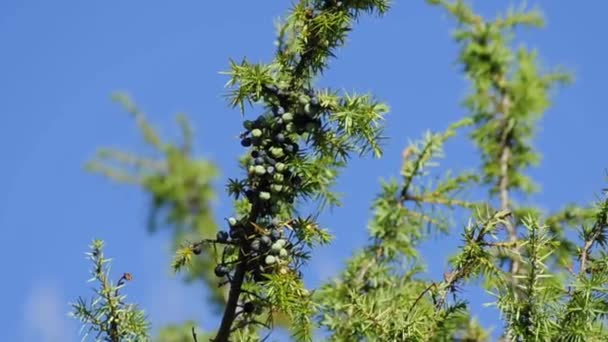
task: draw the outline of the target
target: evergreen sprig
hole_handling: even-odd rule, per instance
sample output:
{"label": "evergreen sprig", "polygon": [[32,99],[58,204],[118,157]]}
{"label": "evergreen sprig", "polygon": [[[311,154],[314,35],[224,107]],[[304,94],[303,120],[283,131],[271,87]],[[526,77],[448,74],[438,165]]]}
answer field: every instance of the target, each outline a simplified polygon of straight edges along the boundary
{"label": "evergreen sprig", "polygon": [[[296,4],[279,28],[278,47],[274,61],[268,64],[253,64],[244,59],[241,63],[231,62],[228,85],[232,90],[228,93],[229,103],[245,112],[245,104],[252,104],[262,108],[262,114],[254,120],[244,120],[240,143],[249,150],[241,165],[247,173],[247,178],[230,180],[228,188],[236,198],[242,198],[237,207],[239,215],[229,219],[229,239],[217,242],[233,244],[237,247],[224,254],[216,269],[216,276],[227,278],[230,288],[227,304],[215,341],[227,341],[235,329],[250,328],[250,324],[259,324],[264,311],[271,323],[274,311],[285,314],[295,328],[293,336],[299,340],[312,340],[312,326],[309,316],[313,311],[312,302],[302,299],[300,294],[305,290],[299,278],[299,268],[308,257],[308,250],[320,243],[327,243],[329,235],[318,228],[313,215],[302,217],[294,212],[297,199],[319,200],[321,205],[338,203],[337,198],[330,189],[338,174],[338,170],[344,166],[350,154],[371,152],[380,156],[381,120],[389,108],[368,95],[340,94],[330,90],[315,90],[312,85],[314,77],[325,69],[333,51],[344,43],[352,24],[362,12],[385,12],[388,6],[386,1],[302,1]],[[243,286],[253,288],[260,310],[239,314],[238,308],[250,295],[242,293]]]}
{"label": "evergreen sprig", "polygon": [[148,337],[149,324],[143,311],[134,304],[125,303],[126,296],[119,291],[132,279],[131,273],[124,273],[115,284],[110,280],[109,267],[110,259],[105,258],[103,251],[104,243],[100,240],[94,240],[90,247],[91,251],[86,254],[93,265],[92,272],[93,276],[89,281],[98,283],[98,288],[95,289],[95,297],[89,301],[82,298],[72,305],[73,310],[70,314],[83,324],[83,341],[90,335],[94,335],[95,341],[122,342],[134,342],[147,341]]}

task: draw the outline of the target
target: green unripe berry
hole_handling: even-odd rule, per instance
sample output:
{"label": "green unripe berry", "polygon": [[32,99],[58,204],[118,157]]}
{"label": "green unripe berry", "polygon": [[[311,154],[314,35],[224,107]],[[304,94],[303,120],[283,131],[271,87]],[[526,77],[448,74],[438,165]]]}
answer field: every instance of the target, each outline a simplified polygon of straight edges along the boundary
{"label": "green unripe berry", "polygon": [[276,244],[281,248],[283,248],[286,244],[286,240],[282,239],[278,239],[275,243]]}
{"label": "green unripe berry", "polygon": [[285,127],[286,131],[289,132],[294,132],[295,130],[295,126],[292,122],[288,123]]}
{"label": "green unripe berry", "polygon": [[251,132],[251,133],[254,138],[258,138],[262,136],[262,131],[259,129],[253,129]]}
{"label": "green unripe berry", "polygon": [[279,183],[283,182],[284,178],[284,176],[283,175],[279,173],[275,173],[273,176],[273,180],[278,183]]}
{"label": "green unripe berry", "polygon": [[276,163],[275,167],[276,171],[281,172],[283,172],[285,170],[286,166],[284,163],[278,162],[280,163]]}
{"label": "green unripe berry", "polygon": [[314,114],[313,113],[310,103],[307,103],[304,107],[304,112],[308,115]]}
{"label": "green unripe berry", "polygon": [[263,191],[262,190],[259,194],[259,197],[260,199],[265,201],[270,200],[271,196],[270,193]]}
{"label": "green unripe berry", "polygon": [[288,251],[286,249],[282,248],[281,250],[280,248],[279,256],[282,258],[286,258],[288,255]]}
{"label": "green unripe berry", "polygon": [[309,103],[310,99],[307,95],[300,95],[298,100],[299,100],[300,103],[305,105]]}
{"label": "green unripe berry", "polygon": [[274,256],[270,255],[269,255],[265,257],[265,262],[267,265],[271,265],[275,263],[276,262],[276,258]]}
{"label": "green unripe berry", "polygon": [[276,192],[277,192],[277,193],[282,191],[283,187],[282,185],[278,184],[273,184],[271,187],[271,191]]}
{"label": "green unripe berry", "polygon": [[254,165],[250,165],[248,169],[248,172],[251,174],[255,173],[255,167]]}
{"label": "green unripe berry", "polygon": [[237,222],[238,222],[236,218],[232,217],[230,217],[229,219],[228,217],[228,222],[231,227],[232,227],[236,226]]}
{"label": "green unripe berry", "polygon": [[293,119],[293,114],[289,112],[286,113],[281,116],[283,122],[288,123],[292,121]]}
{"label": "green unripe berry", "polygon": [[259,175],[261,175],[265,174],[266,170],[266,168],[264,166],[260,165],[256,165],[254,168],[254,172]]}
{"label": "green unripe berry", "polygon": [[277,243],[278,241],[274,243],[273,243],[271,247],[271,252],[273,252],[275,254],[279,253],[283,246]]}
{"label": "green unripe berry", "polygon": [[271,148],[270,151],[271,155],[276,158],[280,158],[280,157],[284,156],[284,152],[282,148],[278,147],[274,148]]}

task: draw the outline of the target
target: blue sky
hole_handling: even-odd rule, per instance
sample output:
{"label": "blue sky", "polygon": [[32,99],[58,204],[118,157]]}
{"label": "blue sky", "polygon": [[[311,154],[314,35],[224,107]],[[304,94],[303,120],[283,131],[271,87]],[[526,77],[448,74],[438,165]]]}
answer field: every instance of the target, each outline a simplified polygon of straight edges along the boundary
{"label": "blue sky", "polygon": [[[66,314],[77,295],[88,295],[88,265],[83,256],[92,238],[106,239],[108,255],[113,256],[115,274],[129,270],[136,278],[128,287],[128,296],[146,309],[154,326],[193,318],[209,329],[214,327],[218,319],[207,309],[202,289],[183,286],[169,271],[168,232],[151,236],[145,231],[146,197],[138,189],[110,182],[98,176],[85,173],[82,166],[99,146],[113,146],[146,153],[131,119],[108,98],[114,90],[127,90],[169,138],[177,135],[173,120],[175,112],[186,112],[196,125],[198,154],[217,163],[223,173],[216,187],[220,192],[227,177],[237,174],[235,156],[242,152],[237,139],[241,116],[227,107],[222,96],[226,78],[218,73],[227,69],[228,59],[246,56],[252,61],[268,61],[273,51],[274,19],[286,12],[287,1],[184,1],[176,2],[120,1],[86,2],[80,1],[4,0],[0,2],[0,212],[0,263],[3,269],[0,341],[78,341],[78,326]],[[379,188],[379,179],[398,175],[401,149],[427,129],[442,129],[465,113],[459,106],[467,85],[455,63],[457,48],[449,36],[455,24],[440,11],[419,1],[396,1],[393,9],[383,20],[364,18],[319,84],[343,89],[374,93],[392,107],[388,120],[386,154],[382,160],[355,160],[341,178],[337,189],[344,194],[345,205],[320,219],[337,236],[333,245],[317,252],[306,273],[306,280],[313,285],[335,274],[347,256],[365,241],[370,201]],[[607,3],[596,1],[582,5],[564,1],[539,2],[547,18],[547,28],[520,35],[525,44],[539,48],[544,65],[562,65],[576,73],[575,84],[557,91],[554,105],[547,113],[534,144],[543,154],[543,165],[530,171],[543,187],[532,199],[550,211],[570,202],[586,203],[592,200],[604,183],[608,157],[603,149],[608,121],[605,111],[608,47],[605,43]],[[430,273],[438,276],[446,266],[445,260],[458,241],[439,239],[425,245],[424,254],[429,255]],[[447,147],[447,167],[470,168],[479,165],[471,145],[464,140]],[[214,205],[218,218],[231,214],[230,201],[221,193]],[[483,11],[489,15],[507,4],[496,0],[483,2]],[[494,312],[475,309],[487,326],[496,323]],[[475,295],[472,300],[477,306],[485,300]]]}

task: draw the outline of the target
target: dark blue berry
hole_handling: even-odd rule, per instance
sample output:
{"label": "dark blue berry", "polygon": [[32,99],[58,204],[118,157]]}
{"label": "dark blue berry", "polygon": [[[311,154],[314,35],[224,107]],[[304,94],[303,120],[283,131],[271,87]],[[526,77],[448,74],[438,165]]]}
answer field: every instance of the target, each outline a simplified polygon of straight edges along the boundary
{"label": "dark blue berry", "polygon": [[253,275],[253,277],[254,281],[259,282],[264,282],[268,280],[266,276],[263,273],[259,272],[255,272]]}
{"label": "dark blue berry", "polygon": [[252,302],[248,302],[243,305],[243,311],[246,313],[252,313],[255,309],[256,308],[254,303]]}
{"label": "dark blue berry", "polygon": [[217,277],[222,277],[226,276],[229,272],[229,270],[225,265],[221,264],[220,264],[216,266],[214,272]]}
{"label": "dark blue berry", "polygon": [[260,240],[256,239],[252,241],[250,245],[251,250],[255,251],[259,251],[261,246],[261,244]]}
{"label": "dark blue berry", "polygon": [[196,244],[196,245],[192,247],[192,252],[196,255],[200,255],[202,252],[202,246],[200,244]]}
{"label": "dark blue berry", "polygon": [[299,150],[299,145],[295,143],[291,143],[293,144],[286,145],[284,148],[284,150],[288,153],[297,153]]}
{"label": "dark blue berry", "polygon": [[283,115],[285,112],[285,110],[281,107],[280,106],[278,107],[273,109],[274,114],[275,116],[279,116],[279,117]]}
{"label": "dark blue berry", "polygon": [[265,158],[266,163],[268,163],[268,164],[273,166],[277,163],[275,159],[268,157]]}
{"label": "dark blue berry", "polygon": [[272,229],[270,233],[270,235],[273,240],[277,240],[281,238],[282,234],[281,230],[279,229]]}
{"label": "dark blue berry", "polygon": [[270,84],[272,85],[267,85],[265,86],[268,91],[272,93],[276,93],[278,91],[278,87],[276,85]]}
{"label": "dark blue berry", "polygon": [[272,242],[270,237],[265,235],[260,238],[260,239],[261,244],[266,247],[271,245]]}
{"label": "dark blue berry", "polygon": [[250,154],[252,158],[256,158],[259,157],[260,154],[259,153],[257,150],[255,150],[251,151],[251,154]]}
{"label": "dark blue berry", "polygon": [[233,239],[238,239],[241,235],[241,229],[237,228],[234,228],[230,229],[230,237]]}
{"label": "dark blue berry", "polygon": [[251,146],[252,142],[252,139],[248,137],[246,138],[245,138],[241,140],[241,144],[243,147],[247,147]]}
{"label": "dark blue berry", "polygon": [[260,165],[264,164],[264,160],[265,162],[264,158],[260,157],[256,157],[258,158],[255,158],[254,162],[256,165]]}
{"label": "dark blue berry", "polygon": [[254,123],[250,120],[245,120],[243,123],[243,127],[248,130],[249,130],[253,129]]}
{"label": "dark blue berry", "polygon": [[227,241],[229,236],[227,232],[225,231],[219,231],[216,236],[216,240],[221,243],[226,243]]}
{"label": "dark blue berry", "polygon": [[263,116],[259,116],[254,122],[254,127],[256,128],[260,128],[264,127],[265,123],[265,118]]}
{"label": "dark blue berry", "polygon": [[279,143],[281,143],[285,142],[285,138],[284,134],[280,133],[275,136],[275,141]]}

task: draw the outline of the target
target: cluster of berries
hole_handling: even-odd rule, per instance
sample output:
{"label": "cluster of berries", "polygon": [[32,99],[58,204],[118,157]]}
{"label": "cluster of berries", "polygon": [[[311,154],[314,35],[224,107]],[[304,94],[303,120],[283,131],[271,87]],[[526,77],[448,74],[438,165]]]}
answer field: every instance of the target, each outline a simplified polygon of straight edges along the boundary
{"label": "cluster of berries", "polygon": [[[247,257],[248,270],[251,270],[252,278],[256,281],[264,281],[264,274],[276,271],[283,272],[287,271],[287,266],[290,260],[290,252],[293,246],[288,237],[284,236],[285,229],[277,219],[273,219],[268,225],[267,229],[263,232],[258,232],[257,234],[247,235],[245,222],[239,222],[236,218],[232,217],[228,219],[230,228],[229,233],[222,231],[217,233],[216,241],[225,244],[239,245]],[[215,271],[216,276],[223,277],[229,274],[231,270],[230,266],[226,263],[221,263],[216,266]]]}
{"label": "cluster of berries", "polygon": [[[251,148],[248,169],[248,181],[244,193],[257,211],[257,218],[254,225],[245,218],[238,219],[233,217],[228,219],[230,230],[217,232],[216,242],[237,247],[247,256],[247,271],[254,281],[264,281],[264,274],[279,272],[287,272],[289,263],[293,254],[293,244],[285,234],[285,228],[276,217],[280,211],[280,203],[293,203],[297,192],[302,185],[302,179],[289,166],[301,151],[297,141],[302,137],[320,132],[321,126],[320,114],[324,110],[315,92],[311,90],[299,91],[290,91],[274,86],[265,86],[263,96],[270,110],[253,121],[249,120],[244,121],[245,132],[241,134],[241,145]],[[215,274],[219,277],[228,276],[231,271],[231,264],[223,261],[215,267]]]}
{"label": "cluster of berries", "polygon": [[296,190],[301,184],[301,179],[290,171],[288,167],[289,161],[299,152],[300,146],[296,141],[302,134],[312,134],[321,128],[321,122],[318,114],[322,111],[317,95],[311,90],[295,93],[285,91],[273,86],[267,86],[266,90],[267,96],[272,104],[270,112],[260,116],[254,121],[246,120],[243,125],[246,131],[242,135],[241,144],[246,147],[251,147],[248,171],[251,177],[249,187],[245,193],[251,202],[264,202],[265,212],[270,215],[276,214],[278,210],[277,204],[281,201],[293,203]]}

